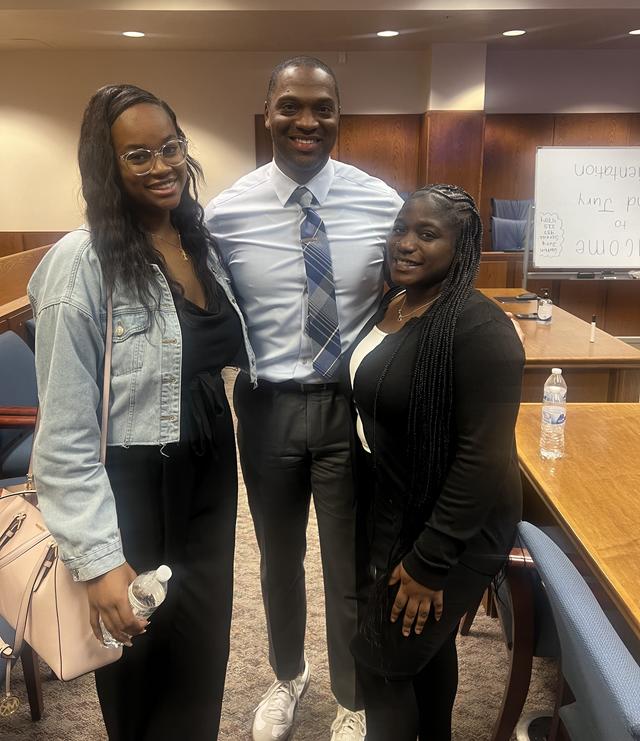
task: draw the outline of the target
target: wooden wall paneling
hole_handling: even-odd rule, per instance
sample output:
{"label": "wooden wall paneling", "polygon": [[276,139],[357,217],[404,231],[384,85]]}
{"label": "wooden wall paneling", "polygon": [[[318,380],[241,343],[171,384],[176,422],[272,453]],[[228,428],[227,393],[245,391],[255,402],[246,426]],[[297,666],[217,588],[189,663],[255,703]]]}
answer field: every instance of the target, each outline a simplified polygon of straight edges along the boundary
{"label": "wooden wall paneling", "polygon": [[507,286],[508,278],[508,262],[505,260],[501,261],[495,260],[490,261],[481,262],[479,268],[478,275],[475,282],[476,288],[498,288]]}
{"label": "wooden wall paneling", "polygon": [[553,144],[554,118],[553,114],[488,114],[485,121],[481,193],[479,204],[484,228],[483,250],[491,250],[490,219],[491,211],[490,198],[519,199],[533,198],[534,192],[535,156],[537,146],[547,146]]}
{"label": "wooden wall paneling", "polygon": [[420,133],[422,124],[422,116],[415,114],[405,114],[391,115],[342,115],[338,141],[338,156],[341,161],[351,164],[384,181],[399,192],[411,192],[416,189],[418,182]]}
{"label": "wooden wall paneling", "polygon": [[[522,286],[523,262],[523,253],[519,252],[490,252],[482,252],[479,278],[477,282],[477,287],[516,287],[520,288]],[[505,265],[506,269],[504,273],[493,270],[485,265],[496,262]],[[504,281],[499,283],[492,282],[488,283],[483,282],[488,280],[495,281],[500,277]]]}
{"label": "wooden wall paneling", "polygon": [[596,314],[598,326],[606,331],[610,331],[606,327],[606,294],[607,286],[606,282],[598,281],[560,280],[559,295],[557,302],[560,307],[583,320],[591,323],[592,314]]}
{"label": "wooden wall paneling", "polygon": [[629,133],[629,145],[634,146],[640,146],[640,113],[634,113],[630,114]]}
{"label": "wooden wall paneling", "polygon": [[417,187],[421,187],[427,184],[428,156],[429,124],[429,113],[423,113],[420,118],[420,130],[419,137],[418,160]]}
{"label": "wooden wall paneling", "polygon": [[0,232],[0,257],[1,257],[23,251],[23,232]]}
{"label": "wooden wall paneling", "polygon": [[483,111],[429,111],[427,181],[431,183],[449,183],[461,186],[477,201],[479,197],[483,155],[484,121],[485,117]]}
{"label": "wooden wall paneling", "polygon": [[555,121],[553,146],[625,146],[629,144],[632,114],[620,113],[587,113],[585,114],[555,114]]}
{"label": "wooden wall paneling", "polygon": [[37,232],[28,231],[24,232],[0,232],[0,257],[3,257],[54,243],[64,236],[67,232],[62,231],[52,232]]}
{"label": "wooden wall paneling", "polygon": [[602,327],[609,333],[618,336],[640,336],[640,280],[626,280],[624,281],[607,281],[605,285],[606,289],[606,326]]}
{"label": "wooden wall paneling", "polygon": [[67,232],[57,231],[59,232],[23,232],[23,250],[29,250],[47,245],[50,245],[55,243],[64,236]]}

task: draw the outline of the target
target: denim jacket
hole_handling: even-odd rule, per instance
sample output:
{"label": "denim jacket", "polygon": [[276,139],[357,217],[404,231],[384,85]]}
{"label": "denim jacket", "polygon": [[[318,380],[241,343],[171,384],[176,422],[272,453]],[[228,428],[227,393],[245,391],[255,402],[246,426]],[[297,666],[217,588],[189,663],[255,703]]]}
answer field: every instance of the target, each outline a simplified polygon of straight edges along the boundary
{"label": "denim jacket", "polygon": [[[100,414],[107,308],[107,295],[98,257],[92,246],[89,230],[83,227],[66,235],[45,256],[29,281],[28,292],[37,323],[36,367],[41,417],[34,449],[34,472],[39,502],[46,524],[58,542],[60,555],[76,580],[95,578],[124,563],[113,494],[104,465],[100,461]],[[107,446],[162,445],[179,441],[182,340],[177,313],[167,280],[155,265],[160,307],[148,311],[132,293],[117,284],[112,291],[113,311],[113,339],[110,400]],[[216,278],[241,320],[251,380],[255,382],[255,357],[250,346],[244,320],[231,291],[230,282],[213,254],[208,262]]]}

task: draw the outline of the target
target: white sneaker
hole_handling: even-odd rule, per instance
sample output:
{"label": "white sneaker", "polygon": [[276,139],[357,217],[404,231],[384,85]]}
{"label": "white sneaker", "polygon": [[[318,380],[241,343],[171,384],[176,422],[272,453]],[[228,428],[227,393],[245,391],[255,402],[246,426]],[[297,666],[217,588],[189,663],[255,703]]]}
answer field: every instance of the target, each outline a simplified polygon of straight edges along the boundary
{"label": "white sneaker", "polygon": [[351,711],[339,705],[336,718],[331,727],[332,734],[331,741],[364,741],[366,734],[366,720],[364,711]]}
{"label": "white sneaker", "polygon": [[305,659],[304,671],[293,680],[283,681],[276,680],[263,696],[255,711],[255,716],[252,729],[253,741],[283,741],[289,737],[292,729],[298,702],[306,690],[310,680],[310,668]]}

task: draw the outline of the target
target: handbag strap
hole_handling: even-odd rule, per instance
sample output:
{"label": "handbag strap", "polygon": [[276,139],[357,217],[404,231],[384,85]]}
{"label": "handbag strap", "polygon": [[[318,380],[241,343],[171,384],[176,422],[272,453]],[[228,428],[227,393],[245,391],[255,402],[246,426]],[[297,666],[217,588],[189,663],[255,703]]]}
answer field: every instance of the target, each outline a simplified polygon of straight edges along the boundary
{"label": "handbag strap", "polygon": [[[104,367],[103,375],[102,396],[100,444],[100,461],[104,466],[106,459],[107,437],[107,433],[109,413],[109,398],[111,374],[112,356],[113,316],[112,297],[110,294],[107,299],[107,318],[105,344]],[[33,458],[35,445],[32,446],[27,477],[27,489],[31,489],[33,485]],[[38,408],[34,430],[33,443],[35,443],[35,439],[39,428],[40,418],[40,408]]]}
{"label": "handbag strap", "polygon": [[0,656],[6,660],[5,675],[5,694],[10,695],[10,682],[12,663],[18,656],[23,644],[27,621],[34,593],[46,574],[53,566],[57,553],[57,548],[53,543],[43,549],[41,555],[36,561],[23,592],[16,622],[14,642],[13,649],[0,636]]}

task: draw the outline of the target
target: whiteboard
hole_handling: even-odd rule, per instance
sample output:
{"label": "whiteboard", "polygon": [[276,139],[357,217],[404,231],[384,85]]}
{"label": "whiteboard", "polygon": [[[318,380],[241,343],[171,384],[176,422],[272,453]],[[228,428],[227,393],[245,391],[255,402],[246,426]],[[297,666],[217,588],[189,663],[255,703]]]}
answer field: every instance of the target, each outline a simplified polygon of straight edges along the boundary
{"label": "whiteboard", "polygon": [[631,270],[640,268],[640,147],[541,147],[537,149],[535,175],[535,207],[533,245],[533,268],[577,270]]}

